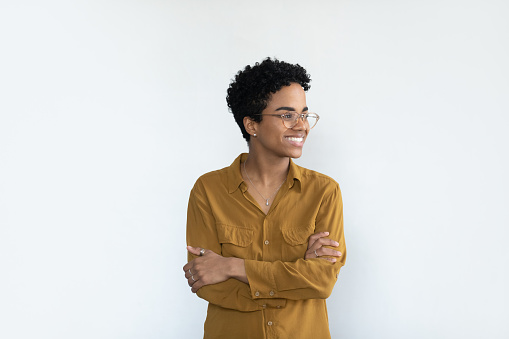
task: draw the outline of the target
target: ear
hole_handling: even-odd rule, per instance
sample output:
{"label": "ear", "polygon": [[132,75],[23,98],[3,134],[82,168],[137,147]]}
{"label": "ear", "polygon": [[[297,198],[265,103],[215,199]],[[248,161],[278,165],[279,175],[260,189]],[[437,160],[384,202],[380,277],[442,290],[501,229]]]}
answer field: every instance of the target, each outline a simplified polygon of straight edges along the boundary
{"label": "ear", "polygon": [[256,134],[257,134],[258,124],[258,122],[257,122],[246,116],[246,117],[243,118],[243,123],[246,130],[248,134],[249,134],[252,136]]}

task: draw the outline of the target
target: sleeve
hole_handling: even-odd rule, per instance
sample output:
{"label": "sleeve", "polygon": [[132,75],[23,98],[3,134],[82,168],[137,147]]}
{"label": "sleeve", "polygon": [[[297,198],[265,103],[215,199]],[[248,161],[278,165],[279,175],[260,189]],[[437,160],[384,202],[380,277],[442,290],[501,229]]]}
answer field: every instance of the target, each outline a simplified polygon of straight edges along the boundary
{"label": "sleeve", "polygon": [[[211,210],[210,204],[204,191],[203,184],[198,180],[191,192],[188,206],[187,221],[187,244],[194,247],[202,247],[221,255],[221,246],[219,242],[216,227],[215,219]],[[283,299],[273,298],[268,299],[260,298],[253,300],[249,285],[236,279],[227,279],[229,280],[216,284],[204,286],[197,291],[197,295],[201,298],[221,307],[245,312],[261,310],[263,305],[271,307],[284,307],[287,301]],[[194,260],[197,256],[188,253],[188,261]]]}
{"label": "sleeve", "polygon": [[336,182],[336,187],[330,195],[323,200],[316,217],[315,232],[321,232],[326,231],[330,232],[329,237],[340,244],[336,249],[342,253],[335,264],[322,259],[299,259],[294,262],[285,262],[279,261],[269,262],[250,260],[245,260],[246,273],[250,284],[251,295],[252,299],[261,298],[280,298],[296,300],[305,299],[325,299],[329,297],[336,282],[341,267],[345,264],[346,256],[346,249],[343,228],[343,207],[340,189]]}

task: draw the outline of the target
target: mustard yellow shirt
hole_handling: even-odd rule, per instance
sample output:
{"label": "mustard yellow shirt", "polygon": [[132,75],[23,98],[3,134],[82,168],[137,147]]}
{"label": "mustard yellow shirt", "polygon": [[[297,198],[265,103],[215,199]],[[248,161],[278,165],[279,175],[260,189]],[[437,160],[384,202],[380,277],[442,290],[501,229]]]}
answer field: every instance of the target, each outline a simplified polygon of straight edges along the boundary
{"label": "mustard yellow shirt", "polygon": [[[322,174],[303,168],[290,161],[287,179],[278,192],[266,216],[248,191],[241,175],[241,164],[247,158],[247,154],[241,154],[229,167],[205,174],[198,179],[190,194],[187,224],[187,245],[209,249],[225,257],[236,257],[245,259],[245,266],[249,285],[233,278],[221,283],[205,286],[198,290],[197,295],[210,302],[204,327],[204,338],[238,339],[257,338],[309,338],[318,339],[330,337],[326,303],[346,258],[346,250],[343,229],[342,199],[339,185],[332,179]],[[339,247],[334,248],[342,253],[335,264],[322,259],[304,259],[309,237],[313,234],[322,231],[330,231],[329,237],[339,242]],[[189,261],[196,257],[189,254]]]}

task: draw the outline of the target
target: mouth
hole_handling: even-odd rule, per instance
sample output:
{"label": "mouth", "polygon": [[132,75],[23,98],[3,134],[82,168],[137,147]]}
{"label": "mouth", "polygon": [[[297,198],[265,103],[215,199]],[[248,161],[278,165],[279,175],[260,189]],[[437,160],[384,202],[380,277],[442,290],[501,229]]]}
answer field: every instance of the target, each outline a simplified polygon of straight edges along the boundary
{"label": "mouth", "polygon": [[289,143],[293,145],[294,146],[298,147],[302,147],[304,143],[304,139],[306,139],[302,136],[297,137],[295,136],[288,136],[284,138],[289,141]]}

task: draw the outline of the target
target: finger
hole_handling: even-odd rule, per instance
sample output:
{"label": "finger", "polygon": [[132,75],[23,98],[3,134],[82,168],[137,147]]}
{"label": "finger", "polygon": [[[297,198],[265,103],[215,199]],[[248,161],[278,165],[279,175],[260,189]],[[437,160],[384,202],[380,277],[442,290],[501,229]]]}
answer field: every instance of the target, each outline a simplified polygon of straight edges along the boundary
{"label": "finger", "polygon": [[310,245],[311,245],[317,240],[322,237],[324,237],[328,236],[329,232],[318,232],[320,233],[316,233],[310,236],[308,243]]}
{"label": "finger", "polygon": [[311,249],[307,250],[305,255],[305,259],[311,259],[326,256],[339,257],[342,255],[341,252],[335,250],[330,248],[325,247],[321,247],[315,250]]}
{"label": "finger", "polygon": [[192,285],[191,288],[192,293],[196,293],[200,288],[204,286],[203,282],[199,281],[198,281]]}
{"label": "finger", "polygon": [[199,279],[196,274],[191,276],[188,279],[188,285],[191,287],[199,281]]}
{"label": "finger", "polygon": [[192,254],[199,256],[200,256],[200,253],[201,249],[202,248],[198,247],[187,246],[187,250]]}
{"label": "finger", "polygon": [[339,257],[342,255],[341,252],[338,251],[330,248],[324,247],[322,247],[315,251],[320,257],[323,256],[328,256]]}
{"label": "finger", "polygon": [[328,236],[329,234],[329,232],[318,232],[320,233],[316,233],[310,236],[308,243],[308,248],[310,248],[319,238]]}
{"label": "finger", "polygon": [[315,242],[310,248],[308,249],[313,251],[318,249],[322,247],[323,246],[330,246],[335,247],[339,246],[339,243],[329,238],[321,238],[316,241]]}
{"label": "finger", "polygon": [[335,258],[321,257],[318,259],[321,259],[329,261],[333,263],[334,263],[338,260]]}
{"label": "finger", "polygon": [[191,261],[185,265],[183,267],[183,271],[187,272],[190,269],[194,266],[194,260]]}
{"label": "finger", "polygon": [[315,250],[309,249],[305,252],[305,259],[312,259],[320,257],[320,255],[317,251],[319,250]]}
{"label": "finger", "polygon": [[312,251],[308,250],[307,252],[306,250],[305,257],[303,258],[308,259],[312,259],[317,258],[320,256],[316,254],[315,255],[314,251]]}
{"label": "finger", "polygon": [[194,272],[190,269],[188,269],[185,273],[185,277],[188,278],[189,278],[194,274],[197,272]]}

